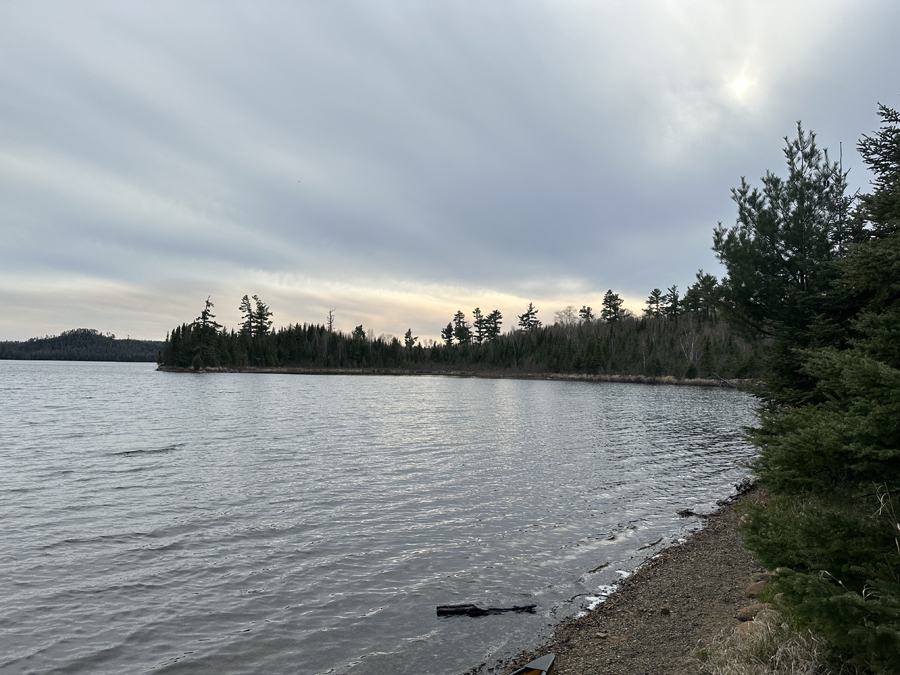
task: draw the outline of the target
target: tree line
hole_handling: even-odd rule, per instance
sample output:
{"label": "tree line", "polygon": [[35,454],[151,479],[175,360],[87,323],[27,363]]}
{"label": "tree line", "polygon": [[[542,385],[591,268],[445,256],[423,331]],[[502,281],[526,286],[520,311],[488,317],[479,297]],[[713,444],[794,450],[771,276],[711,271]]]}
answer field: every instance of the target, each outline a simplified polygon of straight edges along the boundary
{"label": "tree line", "polygon": [[428,372],[459,371],[531,374],[550,373],[690,378],[754,378],[762,374],[763,344],[735,334],[720,319],[715,307],[718,285],[715,278],[700,271],[695,282],[681,299],[674,285],[659,303],[650,303],[639,318],[624,308],[620,296],[611,290],[605,294],[599,317],[589,305],[576,311],[573,305],[556,312],[554,323],[544,326],[533,303],[529,303],[513,329],[502,332],[503,315],[496,309],[486,313],[475,307],[470,318],[460,309],[441,331],[442,342],[423,345],[409,328],[401,340],[391,336],[376,337],[361,325],[349,333],[333,329],[333,309],[326,324],[298,324],[272,330],[272,310],[257,296],[240,300],[242,319],[238,330],[226,330],[216,322],[210,298],[195,321],[174,328],[167,336],[159,360],[160,366],[192,369],[274,367],[327,368],[386,368]]}

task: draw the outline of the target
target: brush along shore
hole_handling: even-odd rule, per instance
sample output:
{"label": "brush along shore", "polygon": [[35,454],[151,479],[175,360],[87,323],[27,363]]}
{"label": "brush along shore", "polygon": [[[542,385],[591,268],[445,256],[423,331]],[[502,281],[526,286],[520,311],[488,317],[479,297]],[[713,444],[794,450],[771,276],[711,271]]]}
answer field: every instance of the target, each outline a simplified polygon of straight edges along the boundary
{"label": "brush along shore", "polygon": [[600,374],[580,374],[489,370],[372,368],[316,368],[291,366],[269,367],[210,367],[198,369],[159,365],[157,370],[162,372],[183,373],[260,373],[326,375],[366,375],[411,376],[419,375],[457,377],[473,377],[491,379],[509,379],[631,383],[645,384],[736,388],[749,390],[758,387],[758,381],[749,379],[736,379],[730,380],[706,378],[676,378],[672,376],[662,376],[656,377],[640,375]]}

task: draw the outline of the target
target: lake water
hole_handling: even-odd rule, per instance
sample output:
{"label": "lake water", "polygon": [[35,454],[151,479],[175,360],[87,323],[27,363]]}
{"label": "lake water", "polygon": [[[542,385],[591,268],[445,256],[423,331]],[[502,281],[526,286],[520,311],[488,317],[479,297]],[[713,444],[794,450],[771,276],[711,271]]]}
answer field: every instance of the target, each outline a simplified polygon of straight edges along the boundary
{"label": "lake water", "polygon": [[[742,426],[753,423],[753,398],[732,390],[594,383],[443,378],[159,373],[151,364],[0,362],[0,673],[285,673],[353,675],[459,673],[534,645],[559,620],[579,612],[606,586],[698,526],[698,518],[679,518],[677,510],[711,511],[744,475],[753,451],[741,437]],[[537,613],[437,618],[435,605],[465,602],[486,606],[537,605]]]}

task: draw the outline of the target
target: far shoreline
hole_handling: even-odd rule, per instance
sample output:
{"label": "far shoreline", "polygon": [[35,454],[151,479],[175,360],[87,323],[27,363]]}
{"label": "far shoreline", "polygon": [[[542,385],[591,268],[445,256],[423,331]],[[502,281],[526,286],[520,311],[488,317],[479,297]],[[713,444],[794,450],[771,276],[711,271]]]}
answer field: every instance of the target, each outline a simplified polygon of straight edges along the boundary
{"label": "far shoreline", "polygon": [[706,378],[680,379],[670,375],[664,376],[570,373],[538,373],[449,369],[432,370],[389,368],[319,368],[292,366],[272,367],[211,367],[195,370],[193,368],[159,365],[156,371],[174,373],[195,373],[287,374],[308,375],[402,376],[436,376],[466,378],[532,380],[587,382],[622,383],[658,385],[690,386],[709,388],[732,388],[744,391],[757,389],[759,385],[758,381],[750,379],[737,379],[731,380]]}

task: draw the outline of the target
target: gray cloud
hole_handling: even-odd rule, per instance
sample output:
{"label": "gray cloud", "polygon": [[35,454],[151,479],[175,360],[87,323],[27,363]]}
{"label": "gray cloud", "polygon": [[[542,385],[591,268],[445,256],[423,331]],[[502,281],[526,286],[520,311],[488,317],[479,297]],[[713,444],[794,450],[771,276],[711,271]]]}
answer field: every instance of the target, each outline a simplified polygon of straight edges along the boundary
{"label": "gray cloud", "polygon": [[[839,141],[857,187],[868,181],[853,148],[860,134],[876,128],[875,101],[897,104],[900,48],[892,31],[900,18],[897,3],[670,3],[661,0],[636,3],[525,2],[473,3],[244,3],[24,3],[0,9],[0,281],[10,290],[0,304],[5,316],[19,316],[0,338],[18,338],[127,314],[126,326],[97,329],[161,334],[187,317],[188,297],[264,291],[284,302],[280,319],[321,321],[322,308],[341,301],[346,318],[394,333],[419,320],[418,333],[436,333],[438,316],[471,301],[509,302],[508,316],[527,298],[553,305],[592,303],[610,286],[636,299],[655,286],[689,283],[698,267],[716,271],[709,240],[716,221],[733,219],[728,188],[781,166],[781,140],[801,118],[836,155]],[[63,307],[47,294],[79,289]],[[741,97],[729,87],[741,75],[749,85]]]}

